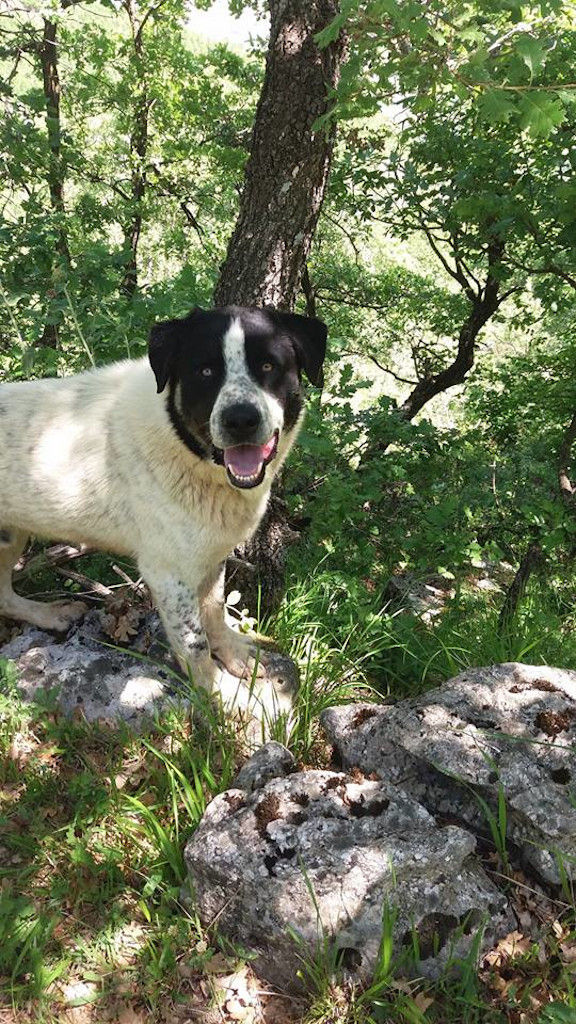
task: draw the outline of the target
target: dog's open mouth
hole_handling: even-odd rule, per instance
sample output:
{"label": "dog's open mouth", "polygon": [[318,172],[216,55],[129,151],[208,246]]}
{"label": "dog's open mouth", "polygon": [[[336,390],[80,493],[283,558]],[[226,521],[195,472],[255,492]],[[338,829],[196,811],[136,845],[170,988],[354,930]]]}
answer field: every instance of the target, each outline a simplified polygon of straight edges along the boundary
{"label": "dog's open mouth", "polygon": [[277,430],[271,438],[265,445],[254,445],[246,444],[225,448],[223,454],[224,462],[230,482],[236,487],[247,489],[258,486],[264,479],[266,466],[276,456],[278,445],[279,434]]}

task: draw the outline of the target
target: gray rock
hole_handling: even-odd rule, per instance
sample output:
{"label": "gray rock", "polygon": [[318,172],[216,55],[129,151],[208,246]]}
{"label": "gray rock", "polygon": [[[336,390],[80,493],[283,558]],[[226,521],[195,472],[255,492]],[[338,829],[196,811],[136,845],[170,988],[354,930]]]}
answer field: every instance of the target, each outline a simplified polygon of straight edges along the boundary
{"label": "gray rock", "polygon": [[171,673],[175,671],[168,663],[155,665],[153,659],[138,659],[129,652],[106,646],[112,642],[100,630],[99,612],[92,610],[78,627],[72,630],[65,640],[58,639],[52,634],[30,627],[9,643],[0,648],[0,656],[14,661],[18,670],[18,689],[25,699],[35,701],[43,694],[52,694],[64,712],[69,714],[80,708],[87,719],[121,720],[137,726],[149,718],[167,702],[177,699],[177,681]]}
{"label": "gray rock", "polygon": [[232,784],[233,788],[241,789],[250,792],[261,788],[269,781],[274,778],[286,776],[295,769],[295,759],[289,750],[279,742],[270,741],[259,748],[241,768]]}
{"label": "gray rock", "polygon": [[[125,721],[135,728],[141,727],[164,708],[177,703],[195,707],[199,705],[193,691],[172,660],[157,616],[153,612],[147,615],[137,634],[126,648],[113,647],[109,637],[102,631],[99,611],[93,610],[63,639],[33,627],[26,627],[21,634],[0,648],[0,657],[15,661],[18,672],[18,687],[23,699],[38,700],[41,694],[51,693],[65,713],[71,713],[80,708],[88,720]],[[297,670],[292,660],[280,654],[267,654],[262,658],[267,676],[252,690],[222,668],[220,679],[225,701],[239,697],[244,713],[244,726],[249,742],[260,743],[267,735],[269,726],[278,713],[289,714],[297,681]]]}
{"label": "gray rock", "polygon": [[511,663],[466,671],[444,685],[416,699],[401,701],[392,706],[362,705],[328,709],[321,721],[344,766],[356,766],[399,783],[434,813],[457,818],[477,830],[489,831],[481,799],[495,812],[501,795],[506,801],[508,838],[521,848],[524,858],[547,882],[560,883],[559,856],[568,875],[575,878],[576,852],[576,672],[545,667]]}
{"label": "gray rock", "polygon": [[220,930],[256,951],[256,970],[271,983],[291,990],[299,986],[298,975],[313,958],[336,954],[354,980],[369,980],[377,961],[382,933],[383,909],[389,905],[397,956],[413,948],[413,932],[419,936],[421,957],[404,968],[435,978],[452,960],[470,952],[474,933],[484,927],[484,941],[487,947],[516,925],[503,897],[473,858],[475,840],[471,834],[456,826],[438,827],[430,814],[410,796],[384,782],[352,777],[336,772],[312,770],[274,779],[253,792],[233,788],[213,800],[185,852],[196,907],[205,923],[218,920]]}

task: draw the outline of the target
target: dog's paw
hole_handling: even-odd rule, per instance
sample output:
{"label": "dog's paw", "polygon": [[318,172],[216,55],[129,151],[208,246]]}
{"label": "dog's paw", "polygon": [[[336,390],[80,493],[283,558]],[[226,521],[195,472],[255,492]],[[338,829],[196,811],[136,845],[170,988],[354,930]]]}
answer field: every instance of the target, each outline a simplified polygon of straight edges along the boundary
{"label": "dog's paw", "polygon": [[230,674],[240,679],[251,680],[264,678],[266,674],[265,667],[263,663],[261,653],[256,644],[247,637],[228,628],[225,635],[217,638],[212,642],[212,652],[219,661]]}
{"label": "dog's paw", "polygon": [[72,624],[84,616],[88,610],[88,605],[80,601],[60,601],[53,602],[45,606],[45,623],[44,628],[60,632],[64,632],[68,630]]}

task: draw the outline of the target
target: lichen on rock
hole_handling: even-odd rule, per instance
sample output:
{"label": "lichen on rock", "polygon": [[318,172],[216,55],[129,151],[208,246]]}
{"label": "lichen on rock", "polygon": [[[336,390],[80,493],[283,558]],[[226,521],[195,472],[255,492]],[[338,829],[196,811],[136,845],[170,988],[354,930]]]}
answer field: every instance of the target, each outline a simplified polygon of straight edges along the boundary
{"label": "lichen on rock", "polygon": [[475,839],[468,831],[454,826],[440,827],[424,807],[400,789],[383,782],[330,771],[311,770],[269,780],[260,788],[230,790],[214,799],[185,851],[196,906],[205,922],[217,919],[225,933],[256,950],[258,971],[273,984],[290,988],[298,986],[304,963],[325,954],[328,946],[353,978],[368,981],[377,961],[382,934],[383,907],[393,907],[394,935],[400,957],[403,949],[414,949],[416,934],[421,950],[417,973],[433,977],[470,950],[474,934],[481,928],[489,945],[515,925],[505,899],[474,858]]}
{"label": "lichen on rock", "polygon": [[468,670],[425,695],[386,706],[360,705],[328,709],[322,716],[322,724],[344,767],[357,766],[389,780],[401,781],[404,788],[433,812],[456,818],[480,832],[489,832],[482,801],[496,812],[500,801],[506,805],[507,839],[520,848],[524,859],[546,882],[560,883],[562,870],[574,878],[576,862],[576,809],[573,796],[576,779],[576,672],[547,667],[510,663]]}

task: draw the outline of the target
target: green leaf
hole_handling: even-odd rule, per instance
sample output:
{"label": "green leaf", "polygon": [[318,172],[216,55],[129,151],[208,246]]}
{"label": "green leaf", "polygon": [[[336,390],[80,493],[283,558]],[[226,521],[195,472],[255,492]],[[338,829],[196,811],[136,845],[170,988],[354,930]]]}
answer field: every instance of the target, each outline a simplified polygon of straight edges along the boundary
{"label": "green leaf", "polygon": [[314,37],[320,49],[325,48],[337,39],[347,19],[345,13],[340,13],[321,31]]}
{"label": "green leaf", "polygon": [[497,123],[507,121],[515,109],[515,105],[507,93],[502,90],[496,89],[489,89],[482,93],[478,102],[478,108],[481,118],[490,123]]}
{"label": "green leaf", "polygon": [[541,43],[536,38],[526,35],[519,38],[516,45],[516,50],[529,70],[531,78],[536,74],[538,70],[544,63],[546,55]]}
{"label": "green leaf", "polygon": [[542,1012],[538,1018],[538,1024],[576,1024],[576,1009],[560,1003],[555,1002],[548,1005]]}
{"label": "green leaf", "polygon": [[565,116],[564,107],[556,95],[541,91],[527,93],[522,96],[519,103],[521,128],[528,130],[533,136],[548,136],[554,128],[564,120]]}

